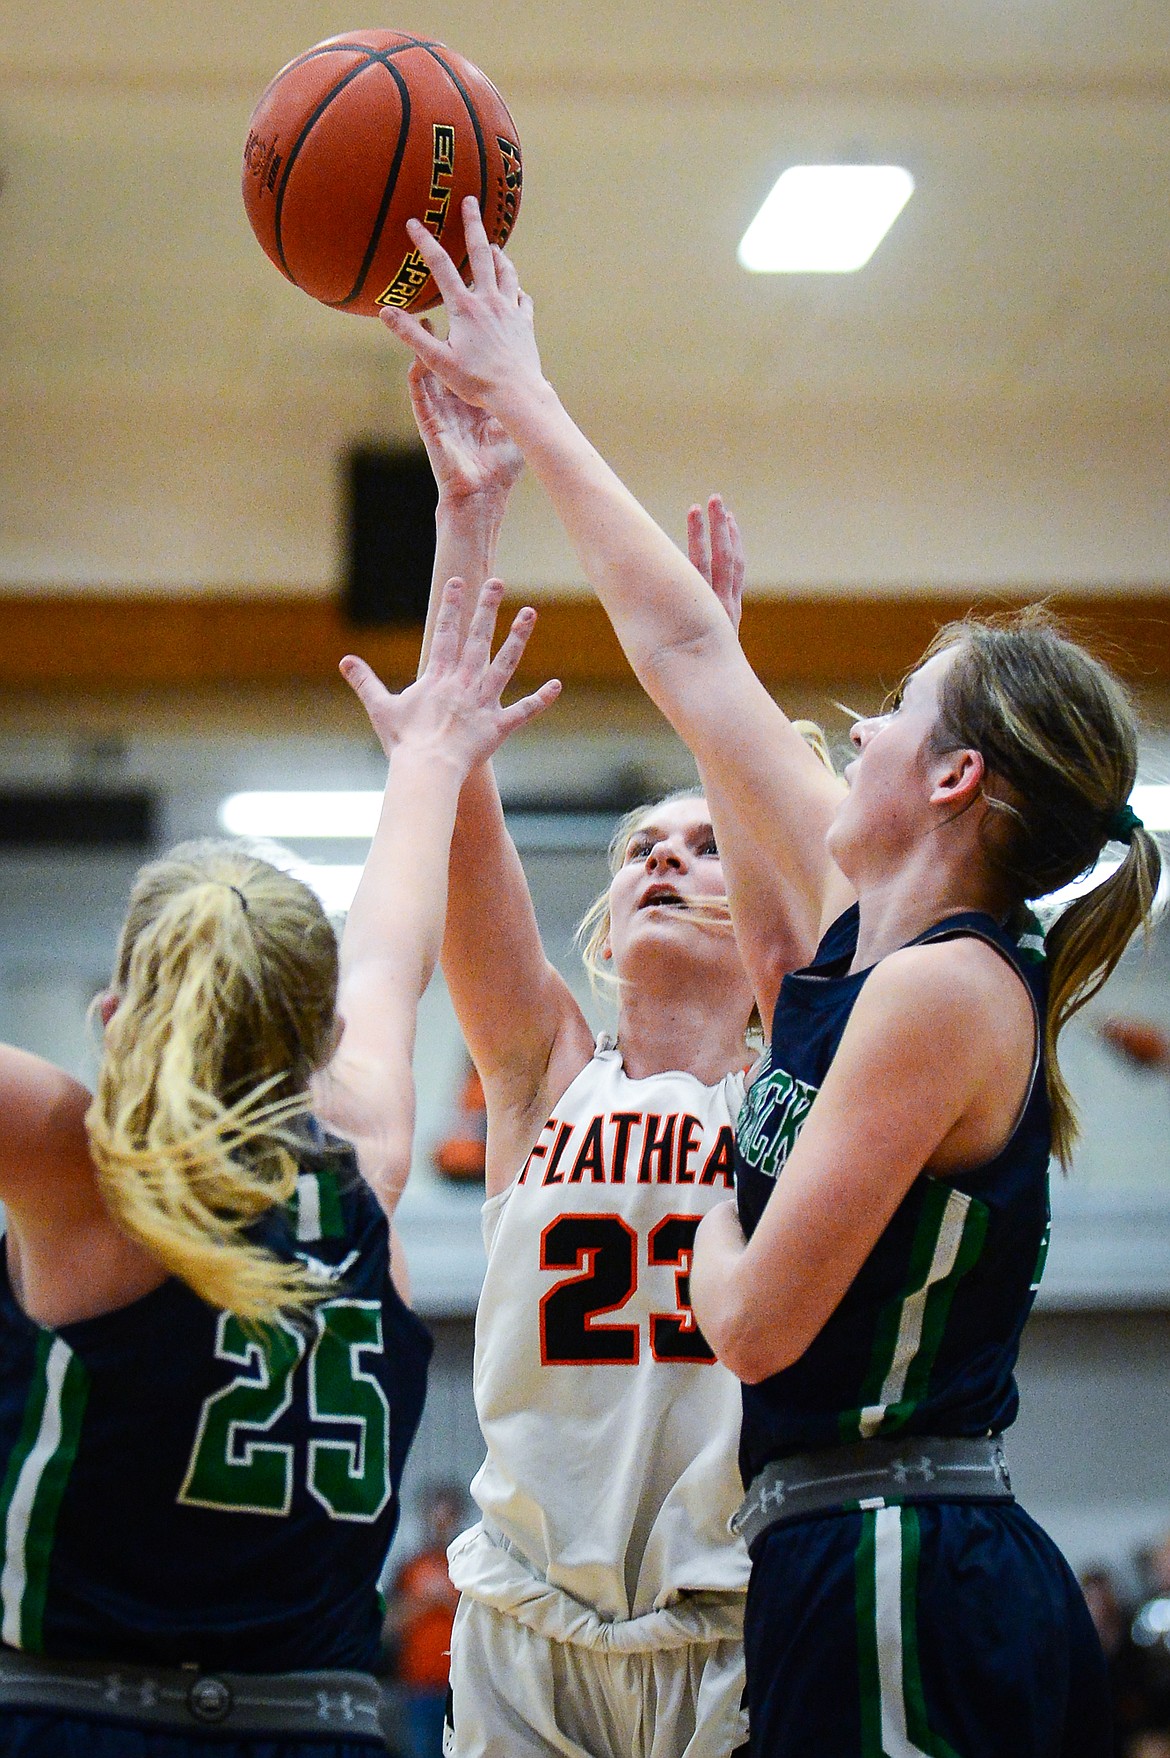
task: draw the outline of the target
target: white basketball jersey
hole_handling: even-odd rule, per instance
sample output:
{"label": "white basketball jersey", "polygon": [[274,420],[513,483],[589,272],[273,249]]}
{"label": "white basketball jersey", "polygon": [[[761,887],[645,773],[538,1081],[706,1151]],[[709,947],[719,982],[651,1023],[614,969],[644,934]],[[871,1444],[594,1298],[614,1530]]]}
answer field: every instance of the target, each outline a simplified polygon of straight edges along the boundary
{"label": "white basketball jersey", "polygon": [[610,1619],[628,1619],[665,1606],[685,1591],[744,1591],[750,1569],[745,1549],[728,1533],[728,1521],[743,1496],[736,1462],[741,1413],[739,1382],[711,1355],[688,1305],[688,1275],[695,1229],[704,1212],[733,1193],[733,1124],[743,1097],[743,1076],[731,1075],[713,1087],[682,1071],[631,1080],[610,1040],[601,1038],[595,1056],[562,1096],[517,1180],[483,1207],[488,1266],[477,1318],[474,1388],[487,1457],[471,1488],[486,1517],[542,1577]]}

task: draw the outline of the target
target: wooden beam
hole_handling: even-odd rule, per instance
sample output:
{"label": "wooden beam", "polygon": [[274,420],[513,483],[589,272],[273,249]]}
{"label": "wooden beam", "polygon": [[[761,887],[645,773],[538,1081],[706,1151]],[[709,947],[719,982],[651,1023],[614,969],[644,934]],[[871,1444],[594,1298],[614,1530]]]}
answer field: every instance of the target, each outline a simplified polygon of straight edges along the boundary
{"label": "wooden beam", "polygon": [[[55,594],[0,594],[0,688],[42,694],[118,695],[146,690],[190,690],[317,684],[333,680],[340,656],[359,651],[389,682],[400,685],[414,675],[419,631],[354,629],[331,601],[314,596]],[[750,660],[769,685],[789,681],[831,686],[848,678],[893,682],[915,661],[938,626],[973,609],[989,612],[1028,602],[1025,594],[971,592],[944,596],[755,598],[744,614],[743,641]],[[1140,688],[1170,684],[1170,592],[1117,595],[1097,591],[1049,601],[1091,645]],[[592,598],[545,600],[520,676],[530,680],[556,674],[569,686],[632,687],[634,681],[606,618]]]}

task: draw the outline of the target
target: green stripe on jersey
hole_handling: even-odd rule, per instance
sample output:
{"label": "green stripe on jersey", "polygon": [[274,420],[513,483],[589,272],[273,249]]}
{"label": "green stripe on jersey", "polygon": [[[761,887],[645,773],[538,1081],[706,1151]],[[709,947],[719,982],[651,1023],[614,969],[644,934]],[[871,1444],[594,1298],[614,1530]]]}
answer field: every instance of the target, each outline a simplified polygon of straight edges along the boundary
{"label": "green stripe on jersey", "polygon": [[45,1330],[40,1335],[21,1431],[0,1492],[0,1529],[3,1533],[3,1566],[0,1576],[0,1637],[10,1646],[36,1652],[43,1649],[43,1624],[50,1562],[58,1513],[77,1451],[88,1390],[88,1373],[80,1360],[60,1338]]}
{"label": "green stripe on jersey", "polygon": [[916,1509],[895,1506],[862,1513],[862,1530],[854,1562],[862,1741],[862,1758],[958,1758],[952,1747],[929,1726],[918,1650],[917,1585],[920,1533]]}
{"label": "green stripe on jersey", "polygon": [[861,1390],[859,1407],[841,1413],[837,1423],[842,1439],[866,1438],[901,1427],[923,1400],[941,1343],[956,1286],[977,1260],[983,1248],[990,1212],[984,1203],[938,1181],[928,1182],[907,1268],[907,1291],[889,1302],[879,1315],[870,1362]]}
{"label": "green stripe on jersey", "polygon": [[300,1174],[297,1179],[295,1220],[297,1242],[304,1243],[321,1239],[342,1237],[344,1233],[344,1218],[337,1176],[331,1169],[326,1168],[319,1171]]}
{"label": "green stripe on jersey", "polygon": [[334,1170],[326,1168],[318,1174],[319,1194],[319,1204],[321,1219],[321,1237],[326,1238],[339,1238],[344,1236],[345,1224],[338,1175]]}
{"label": "green stripe on jersey", "polygon": [[855,1557],[855,1598],[858,1650],[860,1719],[861,1723],[861,1758],[883,1758],[880,1672],[878,1664],[875,1563],[875,1516],[868,1511],[862,1515],[861,1533]]}

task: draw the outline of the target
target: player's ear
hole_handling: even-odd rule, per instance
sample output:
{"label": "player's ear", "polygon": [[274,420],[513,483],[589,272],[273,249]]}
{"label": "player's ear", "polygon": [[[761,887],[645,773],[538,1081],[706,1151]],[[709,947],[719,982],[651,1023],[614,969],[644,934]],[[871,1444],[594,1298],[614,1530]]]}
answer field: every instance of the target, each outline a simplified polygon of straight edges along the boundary
{"label": "player's ear", "polygon": [[120,1003],[120,998],[114,991],[106,990],[99,997],[97,1010],[103,1029],[109,1025]]}
{"label": "player's ear", "polygon": [[937,759],[932,776],[931,804],[943,806],[952,812],[963,811],[976,800],[982,792],[986,771],[985,761],[981,753],[971,748],[962,747],[943,753]]}

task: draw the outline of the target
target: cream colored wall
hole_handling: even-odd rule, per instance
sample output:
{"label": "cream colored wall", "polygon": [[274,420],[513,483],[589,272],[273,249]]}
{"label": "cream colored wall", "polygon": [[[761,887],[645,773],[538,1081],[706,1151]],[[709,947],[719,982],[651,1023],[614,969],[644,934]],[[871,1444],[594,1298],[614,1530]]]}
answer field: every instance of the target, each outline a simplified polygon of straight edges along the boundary
{"label": "cream colored wall", "polygon": [[[546,368],[595,439],[674,530],[687,499],[718,485],[740,508],[760,589],[929,590],[968,584],[1138,586],[1170,584],[1165,486],[1170,462],[1170,129],[1170,66],[1164,0],[1079,0],[1017,12],[907,0],[780,0],[703,9],[679,0],[563,0],[535,7],[476,0],[415,0],[395,22],[450,43],[484,65],[513,106],[525,149],[525,195],[511,249],[536,305]],[[156,0],[105,0],[100,31],[83,0],[0,1],[0,587],[329,588],[338,573],[338,456],[356,437],[409,434],[401,356],[373,322],[331,313],[288,285],[254,243],[239,198],[240,155],[253,102],[282,61],[354,20],[340,0],[205,0],[184,9]],[[916,175],[917,193],[872,262],[857,276],[747,276],[734,261],[737,239],[780,168],[806,159],[897,159]],[[501,557],[506,573],[533,595],[578,587],[577,571],[538,496],[520,501]]]}
{"label": "cream colored wall", "polygon": [[[681,537],[687,502],[719,488],[737,509],[749,548],[751,587],[762,594],[823,588],[843,594],[980,587],[1164,589],[1170,577],[1170,408],[1072,410],[1049,407],[777,410],[744,427],[726,420],[665,421],[652,442],[620,406],[585,408],[592,436],[656,516]],[[248,409],[172,398],[10,400],[0,413],[0,449],[10,481],[0,538],[0,587],[332,591],[340,578],[343,552],[342,454],[356,439],[408,437],[400,358],[388,347],[383,385],[376,392],[340,385],[330,400],[303,391]],[[579,569],[541,491],[530,481],[519,490],[501,545],[504,576],[535,596],[585,591]]]}

